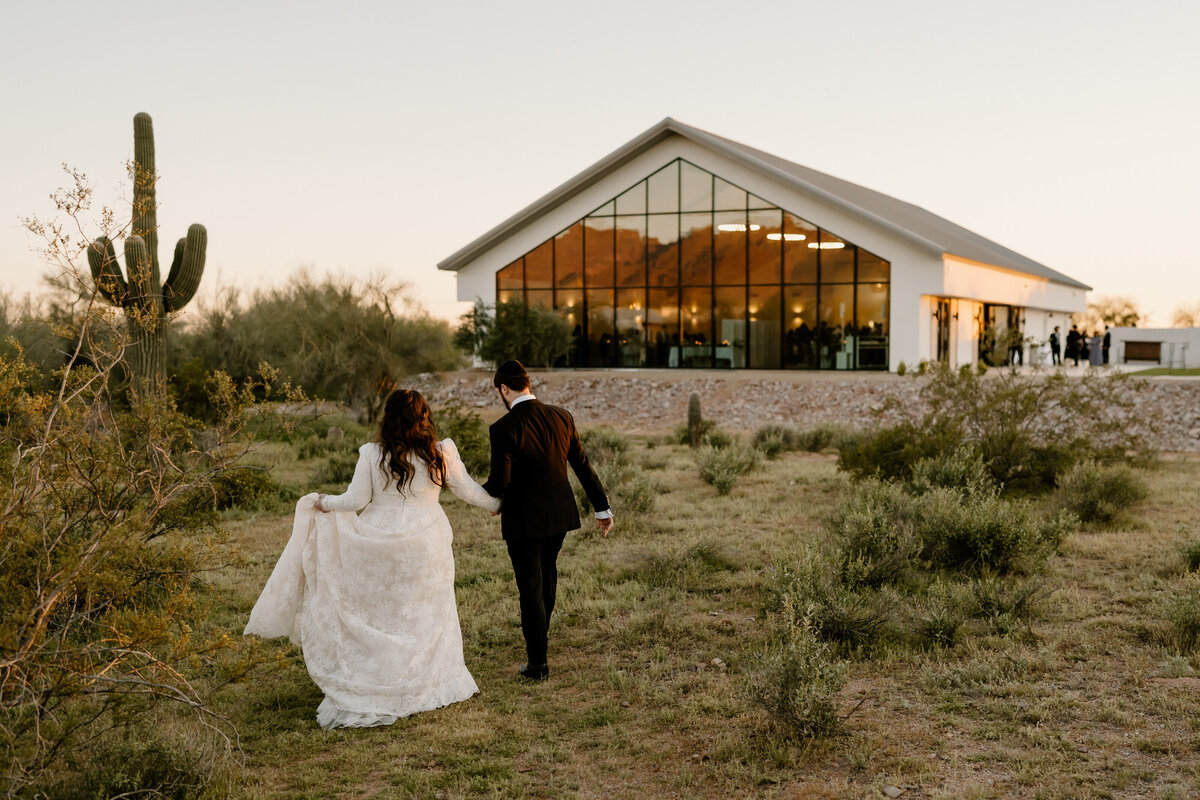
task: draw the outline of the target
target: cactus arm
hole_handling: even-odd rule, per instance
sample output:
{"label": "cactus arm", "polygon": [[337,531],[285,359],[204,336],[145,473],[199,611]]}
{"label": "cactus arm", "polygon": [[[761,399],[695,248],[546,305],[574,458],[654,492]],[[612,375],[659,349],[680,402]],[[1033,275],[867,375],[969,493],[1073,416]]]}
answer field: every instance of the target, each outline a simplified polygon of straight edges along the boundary
{"label": "cactus arm", "polygon": [[163,303],[165,312],[177,311],[189,302],[197,290],[202,277],[206,256],[207,233],[203,225],[194,224],[189,227],[186,238],[181,238],[176,246],[173,262],[167,279],[163,285]]}
{"label": "cactus arm", "polygon": [[134,196],[132,233],[143,240],[156,275],[161,274],[158,253],[158,232],[157,220],[155,151],[151,118],[147,113],[141,112],[134,116]]}
{"label": "cactus arm", "polygon": [[145,242],[141,237],[132,235],[125,239],[125,258],[130,290],[128,306],[136,307],[141,312],[142,318],[136,321],[143,329],[156,327],[162,313],[162,293],[158,273],[154,266]]}
{"label": "cactus arm", "polygon": [[102,236],[95,240],[87,249],[87,255],[93,278],[98,289],[106,300],[114,306],[123,306],[127,300],[128,288],[120,269],[112,242],[108,237]]}

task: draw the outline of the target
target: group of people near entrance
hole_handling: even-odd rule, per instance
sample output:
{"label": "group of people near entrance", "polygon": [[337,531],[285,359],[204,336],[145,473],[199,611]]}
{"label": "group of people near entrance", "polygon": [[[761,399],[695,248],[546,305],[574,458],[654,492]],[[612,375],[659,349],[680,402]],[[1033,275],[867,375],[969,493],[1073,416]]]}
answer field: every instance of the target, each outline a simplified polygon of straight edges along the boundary
{"label": "group of people near entrance", "polygon": [[[1111,334],[1106,324],[1102,337],[1080,332],[1076,324],[1072,324],[1071,329],[1066,338],[1066,359],[1071,360],[1074,366],[1079,366],[1081,360],[1085,363],[1090,363],[1091,349],[1096,338],[1101,338],[1101,350],[1102,364],[1108,364],[1111,341]],[[1061,365],[1063,361],[1062,343],[1059,325],[1055,327],[1049,338],[1049,346],[1053,365]]]}
{"label": "group of people near entrance", "polygon": [[469,475],[453,441],[438,438],[427,403],[419,392],[399,388],[388,397],[376,438],[361,447],[354,476],[346,492],[335,496],[310,494],[298,501],[291,536],[255,605],[244,632],[265,637],[288,637],[301,648],[309,675],[325,695],[315,714],[321,728],[385,726],[411,714],[466,700],[480,691],[465,663],[455,592],[451,526],[439,502],[440,489],[448,488],[461,499],[497,516],[514,572],[527,660],[516,672],[520,680],[539,681],[548,678],[548,632],[556,600],[557,558],[567,533],[582,526],[567,471],[574,472],[595,512],[595,527],[605,537],[615,524],[605,492],[582,447],[571,413],[540,401],[531,393],[529,377],[520,362],[509,361],[498,368],[492,384],[508,412],[490,427],[491,462],[488,480],[480,485]]}

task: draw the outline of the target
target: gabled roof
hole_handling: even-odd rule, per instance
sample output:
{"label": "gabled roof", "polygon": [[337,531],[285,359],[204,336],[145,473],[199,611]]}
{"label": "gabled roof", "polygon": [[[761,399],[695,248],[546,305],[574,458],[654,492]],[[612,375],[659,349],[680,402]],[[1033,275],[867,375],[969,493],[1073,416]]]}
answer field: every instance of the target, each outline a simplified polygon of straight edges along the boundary
{"label": "gabled roof", "polygon": [[1035,276],[1058,283],[1086,290],[1092,288],[917,206],[685,124],[668,117],[439,263],[438,269],[457,270],[496,242],[599,180],[611,171],[673,135],[679,135],[717,152],[791,188],[819,199],[892,232],[935,255],[947,254]]}

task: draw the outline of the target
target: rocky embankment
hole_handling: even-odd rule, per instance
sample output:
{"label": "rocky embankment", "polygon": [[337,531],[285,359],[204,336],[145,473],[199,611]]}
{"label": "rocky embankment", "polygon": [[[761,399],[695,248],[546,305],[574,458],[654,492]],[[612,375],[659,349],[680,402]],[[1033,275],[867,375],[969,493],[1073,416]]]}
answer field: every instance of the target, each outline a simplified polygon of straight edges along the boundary
{"label": "rocky embankment", "polygon": [[[810,427],[826,422],[857,427],[872,422],[890,397],[906,408],[919,403],[920,379],[883,375],[865,377],[832,375],[762,376],[751,373],[585,372],[562,371],[532,374],[533,389],[540,399],[570,409],[581,426],[611,425],[633,433],[664,433],[685,422],[688,397],[693,391],[701,395],[703,415],[732,430],[752,431],[762,425],[775,422]],[[1150,379],[1134,414],[1156,416],[1160,422],[1159,446],[1166,451],[1200,451],[1200,380]],[[465,371],[439,376],[424,376],[415,384],[435,406],[456,400],[483,413],[490,421],[502,411],[488,372]],[[885,410],[881,416],[884,421],[899,415]]]}

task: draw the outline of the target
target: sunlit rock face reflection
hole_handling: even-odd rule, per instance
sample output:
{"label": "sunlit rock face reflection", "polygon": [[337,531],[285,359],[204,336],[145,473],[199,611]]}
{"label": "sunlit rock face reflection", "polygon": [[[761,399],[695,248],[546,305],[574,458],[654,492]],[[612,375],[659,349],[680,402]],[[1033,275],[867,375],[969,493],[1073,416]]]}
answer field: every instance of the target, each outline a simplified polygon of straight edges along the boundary
{"label": "sunlit rock face reflection", "polygon": [[565,366],[887,369],[890,263],[680,158],[675,160],[502,269],[496,276],[497,300],[518,300],[555,309],[573,328],[575,340]]}

